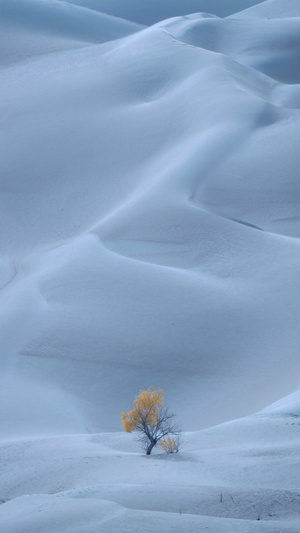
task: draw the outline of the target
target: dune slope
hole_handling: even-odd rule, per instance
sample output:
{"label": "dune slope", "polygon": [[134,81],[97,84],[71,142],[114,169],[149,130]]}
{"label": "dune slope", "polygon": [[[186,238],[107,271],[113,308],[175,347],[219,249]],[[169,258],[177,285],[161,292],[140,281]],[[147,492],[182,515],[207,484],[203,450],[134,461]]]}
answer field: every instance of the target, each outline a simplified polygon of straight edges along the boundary
{"label": "dune slope", "polygon": [[78,48],[117,39],[141,30],[141,25],[133,23],[79,6],[56,0],[47,1],[39,0],[2,0],[0,7],[1,50],[0,65],[5,66],[17,61],[25,60],[33,56],[68,49]]}
{"label": "dune slope", "polygon": [[[152,384],[164,388],[185,429],[195,429],[255,411],[298,388],[299,353],[299,281],[298,152],[299,110],[296,84],[279,82],[286,59],[273,63],[274,76],[262,74],[261,62],[271,55],[274,42],[293,67],[294,57],[290,47],[291,27],[297,28],[299,17],[278,19],[264,30],[262,18],[248,22],[196,14],[164,21],[123,38],[119,20],[111,21],[119,37],[111,42],[27,58],[1,70],[2,146],[1,224],[5,229],[1,241],[1,304],[3,385],[0,392],[5,407],[0,425],[5,434],[55,433],[118,429],[120,412],[140,388]],[[41,8],[38,18],[28,18],[31,24],[50,27],[48,15],[58,9],[58,2],[28,1],[28,8]],[[89,13],[93,29],[98,12],[62,5],[63,17]],[[241,46],[241,34],[261,51],[249,60],[249,46]],[[21,12],[16,8],[10,22],[17,27]]]}

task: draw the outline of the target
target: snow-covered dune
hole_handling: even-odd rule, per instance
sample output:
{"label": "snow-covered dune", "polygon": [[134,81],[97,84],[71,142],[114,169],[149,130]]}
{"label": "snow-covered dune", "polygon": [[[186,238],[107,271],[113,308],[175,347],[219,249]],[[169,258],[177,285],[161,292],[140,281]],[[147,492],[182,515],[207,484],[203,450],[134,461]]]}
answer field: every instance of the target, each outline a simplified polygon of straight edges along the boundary
{"label": "snow-covered dune", "polygon": [[252,67],[276,80],[285,83],[291,84],[300,83],[300,51],[300,40],[299,35],[300,17],[298,8],[298,17],[275,18],[266,20],[258,18],[242,19],[220,19],[213,17],[191,16],[188,24],[182,19],[170,23],[169,30],[176,38],[185,43],[225,54],[243,65]]}
{"label": "snow-covered dune", "polygon": [[[15,432],[39,431],[43,412],[51,410],[52,387],[76,405],[75,420],[88,429],[118,429],[120,410],[137,389],[152,383],[163,387],[189,430],[253,412],[298,387],[299,357],[299,275],[298,152],[299,110],[284,106],[287,86],[247,66],[248,51],[239,50],[239,61],[233,59],[243,32],[253,36],[263,51],[269,41],[269,32],[262,33],[260,19],[246,29],[244,22],[196,16],[167,20],[128,37],[102,45],[33,58],[2,71],[2,203],[3,305],[5,332],[1,342],[7,373],[2,395],[15,412],[15,386],[18,382],[20,415],[15,424]],[[29,387],[38,412],[33,413],[23,396]],[[57,414],[58,432],[65,417],[53,404],[51,419]],[[210,35],[220,46],[217,52],[206,44]],[[7,412],[3,413],[2,430],[7,431]],[[189,39],[206,41],[190,47]],[[279,27],[289,37],[290,25]],[[44,392],[31,383],[44,382]],[[54,429],[45,416],[43,427]],[[231,52],[219,54],[223,43]],[[7,388],[11,390],[14,400],[11,404]],[[278,24],[271,31],[275,40]]]}
{"label": "snow-covered dune", "polygon": [[0,9],[1,52],[0,65],[8,65],[15,61],[19,61],[37,55],[58,51],[62,49],[71,49],[112,40],[131,34],[141,29],[141,25],[137,24],[71,4],[57,0],[1,0]]}
{"label": "snow-covered dune", "polygon": [[[243,1],[205,0],[136,2],[132,0],[2,0],[0,7],[1,34],[0,71],[1,140],[0,213],[0,399],[1,455],[16,468],[5,470],[0,500],[13,500],[0,507],[7,533],[19,533],[26,512],[26,531],[78,531],[115,531],[125,522],[128,531],[149,531],[139,525],[147,513],[149,528],[157,521],[161,531],[274,532],[268,520],[275,516],[281,533],[297,532],[297,459],[299,403],[300,290],[299,159],[300,104],[299,38],[300,4],[294,0]],[[127,435],[120,435],[120,411],[129,408],[136,392],[151,385],[161,388],[186,433],[182,454],[173,459],[159,457],[146,464]],[[86,526],[68,519],[75,512],[92,520]],[[178,485],[169,498],[164,484]],[[255,501],[274,502],[260,509]],[[144,477],[150,479],[150,487],[144,487]],[[254,467],[252,479],[245,478]]]}

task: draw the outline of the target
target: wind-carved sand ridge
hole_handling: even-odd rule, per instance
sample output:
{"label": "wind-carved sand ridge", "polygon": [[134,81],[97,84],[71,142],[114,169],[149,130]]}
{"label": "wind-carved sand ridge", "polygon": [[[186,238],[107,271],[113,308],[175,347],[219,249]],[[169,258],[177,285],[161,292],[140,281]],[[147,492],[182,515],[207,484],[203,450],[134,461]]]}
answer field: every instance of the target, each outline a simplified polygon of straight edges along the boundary
{"label": "wind-carved sand ridge", "polygon": [[[0,364],[1,440],[0,527],[5,533],[148,532],[190,531],[218,533],[299,533],[300,344],[299,321],[299,142],[300,106],[299,41],[300,8],[298,0],[150,0],[1,0],[0,15],[3,46],[0,53],[1,119]],[[146,458],[130,436],[121,433],[120,411],[126,409],[140,388],[161,387],[183,430],[181,451],[175,457],[156,453]]]}

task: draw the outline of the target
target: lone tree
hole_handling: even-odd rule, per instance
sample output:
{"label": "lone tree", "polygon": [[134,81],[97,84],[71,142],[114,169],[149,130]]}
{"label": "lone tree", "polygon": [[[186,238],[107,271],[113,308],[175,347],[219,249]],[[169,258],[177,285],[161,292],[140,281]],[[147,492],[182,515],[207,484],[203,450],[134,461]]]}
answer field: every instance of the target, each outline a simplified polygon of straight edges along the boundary
{"label": "lone tree", "polygon": [[[178,451],[180,430],[173,422],[175,415],[171,413],[164,406],[164,396],[162,390],[151,387],[149,389],[140,391],[139,395],[133,401],[134,406],[132,410],[127,413],[121,412],[123,430],[129,433],[137,432],[139,440],[145,448],[147,455],[150,455],[153,448],[161,441],[161,443],[167,442],[169,443],[174,442],[174,446],[160,446],[168,453],[173,453]],[[169,436],[167,441],[164,439]]]}

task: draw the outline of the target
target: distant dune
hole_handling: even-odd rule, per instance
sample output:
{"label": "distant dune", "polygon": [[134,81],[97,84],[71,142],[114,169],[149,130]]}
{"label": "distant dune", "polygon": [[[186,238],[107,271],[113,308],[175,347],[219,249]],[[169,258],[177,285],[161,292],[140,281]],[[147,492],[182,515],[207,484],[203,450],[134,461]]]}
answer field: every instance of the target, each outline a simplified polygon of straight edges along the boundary
{"label": "distant dune", "polygon": [[[64,0],[69,3],[81,6],[136,22],[147,25],[152,25],[162,20],[177,16],[182,16],[194,13],[207,12],[221,17],[225,17],[261,3],[264,0],[164,0],[163,2],[159,0],[125,0]],[[298,16],[297,11],[294,16]]]}

